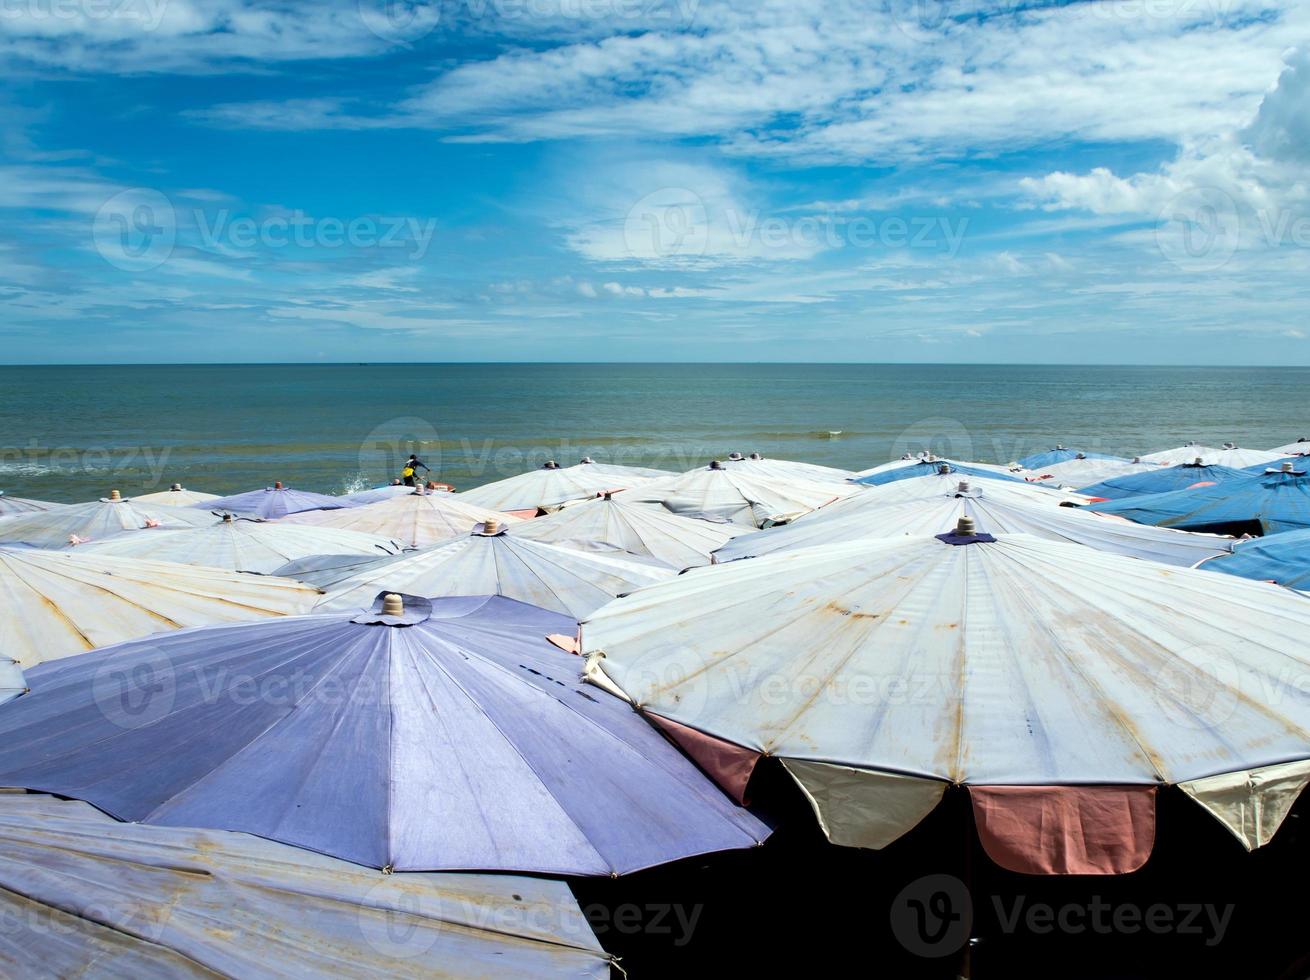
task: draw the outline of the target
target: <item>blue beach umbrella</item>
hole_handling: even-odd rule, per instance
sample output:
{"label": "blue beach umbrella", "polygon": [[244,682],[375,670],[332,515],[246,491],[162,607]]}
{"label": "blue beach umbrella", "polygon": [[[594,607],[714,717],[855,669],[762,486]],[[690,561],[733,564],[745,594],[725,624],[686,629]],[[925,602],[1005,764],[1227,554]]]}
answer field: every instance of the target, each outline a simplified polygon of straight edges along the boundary
{"label": "blue beach umbrella", "polygon": [[1085,495],[1113,500],[1163,493],[1189,488],[1199,483],[1221,483],[1229,480],[1246,478],[1251,475],[1243,470],[1227,467],[1193,462],[1170,466],[1155,467],[1144,471],[1113,477],[1080,489],[1079,492]]}
{"label": "blue beach umbrella", "polygon": [[957,463],[939,459],[921,459],[893,469],[888,469],[861,477],[851,482],[868,486],[878,486],[897,481],[941,474],[949,474],[1015,482],[1025,482],[1022,478],[1003,472],[998,469],[985,469],[973,465]]}
{"label": "blue beach umbrella", "polygon": [[1214,485],[1088,505],[1089,510],[1122,516],[1141,523],[1187,530],[1232,533],[1272,534],[1310,528],[1310,477],[1305,470],[1293,470],[1289,467],[1261,475],[1246,474],[1243,479],[1234,479]]}
{"label": "blue beach umbrella", "polygon": [[1239,543],[1231,554],[1206,561],[1199,566],[1207,570],[1262,581],[1271,581],[1292,589],[1310,592],[1310,529],[1299,531],[1293,531]]}
{"label": "blue beach umbrella", "polygon": [[596,875],[623,873],[709,852],[753,846],[769,834],[768,828],[732,802],[626,703],[583,684],[581,659],[552,645],[548,634],[576,634],[576,620],[501,597],[478,596],[433,600],[388,594],[366,612],[295,617],[252,628],[196,629],[118,645],[28,673],[32,693],[0,709],[0,784],[81,799],[124,821],[245,832],[372,867],[414,871],[473,870]]}
{"label": "blue beach umbrella", "polygon": [[1054,449],[1030,455],[1018,460],[1019,465],[1027,469],[1040,469],[1077,458],[1107,460],[1113,460],[1123,462],[1129,461],[1121,457],[1093,452],[1086,450],[1070,449],[1058,444]]}
{"label": "blue beach umbrella", "polygon": [[336,497],[310,492],[295,490],[285,486],[279,481],[271,487],[216,499],[194,506],[213,511],[227,511],[246,516],[254,516],[266,519],[276,519],[290,514],[316,510],[337,509],[352,506],[353,502]]}

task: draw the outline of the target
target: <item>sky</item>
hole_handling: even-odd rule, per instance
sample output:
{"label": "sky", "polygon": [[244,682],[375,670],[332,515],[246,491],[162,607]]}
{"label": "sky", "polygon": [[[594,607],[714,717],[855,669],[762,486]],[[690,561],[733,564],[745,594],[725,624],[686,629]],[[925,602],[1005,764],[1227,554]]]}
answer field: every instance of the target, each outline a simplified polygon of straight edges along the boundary
{"label": "sky", "polygon": [[1310,4],[1300,0],[1125,0],[1097,3],[966,0],[314,0],[0,0],[0,363],[331,361],[827,361],[1310,365]]}

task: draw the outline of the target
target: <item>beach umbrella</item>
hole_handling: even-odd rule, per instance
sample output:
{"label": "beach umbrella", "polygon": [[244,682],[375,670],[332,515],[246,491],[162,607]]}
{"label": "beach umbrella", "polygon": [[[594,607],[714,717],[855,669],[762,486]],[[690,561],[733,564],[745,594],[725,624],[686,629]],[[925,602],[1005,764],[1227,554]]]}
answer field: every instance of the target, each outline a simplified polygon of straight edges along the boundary
{"label": "beach umbrella", "polygon": [[471,596],[432,601],[387,593],[371,609],[177,633],[121,645],[29,673],[32,692],[0,710],[0,783],[84,800],[117,818],[150,824],[242,831],[371,867],[400,871],[471,870],[592,875],[624,873],[695,855],[752,846],[767,837],[767,827],[726,798],[693,764],[624,703],[583,684],[580,659],[546,639],[577,630],[573,619],[496,596]]}
{"label": "beach umbrella", "polygon": [[990,533],[1022,533],[1045,539],[1083,545],[1104,552],[1186,567],[1230,551],[1234,543],[1232,538],[1153,527],[1085,512],[1073,507],[1054,506],[1040,497],[1012,492],[992,493],[994,487],[1005,486],[998,481],[981,480],[974,483],[963,481],[949,492],[899,503],[869,502],[824,517],[823,510],[793,524],[772,528],[729,542],[715,552],[715,561],[722,562],[868,538],[887,538],[930,534],[967,516]]}
{"label": "beach umbrella", "polygon": [[0,543],[23,543],[42,548],[58,548],[100,539],[125,531],[159,527],[195,527],[211,524],[214,517],[191,508],[151,504],[139,504],[114,490],[109,497],[96,501],[59,507],[55,509],[0,518]]}
{"label": "beach umbrella", "polygon": [[1310,454],[1310,439],[1302,437],[1295,441],[1279,447],[1274,448],[1269,452],[1278,454],[1279,456],[1290,455],[1306,455]]}
{"label": "beach umbrella", "polygon": [[1141,456],[1142,461],[1173,465],[1193,462],[1199,457],[1206,465],[1216,465],[1237,469],[1261,463],[1268,463],[1281,458],[1282,454],[1275,451],[1253,450],[1243,449],[1230,441],[1218,448],[1203,446],[1193,443],[1179,448]]}
{"label": "beach umbrella", "polygon": [[779,758],[809,799],[826,833],[835,843],[880,848],[906,833],[935,808],[948,786],[967,786],[984,849],[1000,866],[1027,873],[1115,873],[1136,870],[1151,854],[1158,787],[1177,784],[1251,848],[1267,842],[1310,777],[1310,701],[1296,693],[1310,670],[1310,650],[1288,639],[1310,631],[1310,601],[1272,585],[1139,561],[1027,535],[987,535],[964,523],[938,536],[856,541],[700,569],[618,599],[582,623],[582,645],[592,680],[629,697],[644,713],[664,718],[747,755],[735,768],[737,786],[762,753]]}
{"label": "beach umbrella", "polygon": [[1033,470],[1031,475],[1025,476],[1026,480],[1053,486],[1082,487],[1109,479],[1161,469],[1158,464],[1146,463],[1139,460],[1123,461],[1108,459],[1076,458]]}
{"label": "beach umbrella", "polygon": [[394,556],[364,556],[352,554],[341,555],[323,554],[293,560],[274,570],[273,574],[279,577],[288,578],[311,585],[325,593],[338,583],[366,570],[378,567],[389,562]]}
{"label": "beach umbrella", "polygon": [[471,505],[502,512],[533,512],[554,509],[566,501],[589,498],[607,490],[627,489],[670,474],[664,471],[597,463],[586,457],[576,465],[564,467],[551,460],[538,469],[461,492],[458,498]]}
{"label": "beach umbrella", "polygon": [[746,455],[734,452],[721,461],[727,468],[779,480],[800,480],[809,482],[845,484],[856,475],[851,471],[804,462],[766,458],[757,452]]}
{"label": "beach umbrella", "polygon": [[754,473],[725,466],[718,460],[670,479],[651,482],[625,492],[620,498],[626,503],[657,504],[680,516],[755,528],[788,521],[836,499],[857,492],[851,484],[824,483]]}
{"label": "beach umbrella", "polygon": [[79,547],[78,554],[174,562],[270,575],[291,560],[327,554],[346,554],[358,557],[377,558],[400,553],[401,545],[379,536],[332,528],[305,527],[240,518],[225,514],[207,527],[172,530],[157,529],[141,534],[121,534]]}
{"label": "beach umbrella", "polygon": [[1016,463],[1006,465],[983,463],[972,461],[962,462],[943,458],[927,452],[923,452],[916,454],[905,454],[899,459],[886,462],[855,473],[853,478],[857,480],[867,477],[928,464],[945,464],[1012,476],[1021,472],[1022,468]]}
{"label": "beach umbrella", "polygon": [[104,556],[81,551],[69,552],[0,548],[0,653],[27,668],[45,661],[83,653],[96,647],[183,627],[252,620],[308,612],[320,595],[316,590],[290,580],[241,574],[225,570],[173,563]]}
{"label": "beach umbrella", "polygon": [[927,475],[935,475],[944,472],[955,474],[959,477],[975,477],[1016,482],[1025,482],[1023,477],[999,467],[987,465],[958,463],[933,457],[903,461],[889,467],[859,477],[853,482],[866,486],[877,486],[901,480],[913,479]]}
{"label": "beach umbrella", "polygon": [[1141,471],[1111,477],[1081,487],[1079,492],[1087,496],[1115,500],[1180,490],[1199,485],[1222,483],[1234,479],[1241,479],[1249,475],[1243,470],[1205,463],[1200,456],[1191,462],[1165,466],[1153,465]]}
{"label": "beach umbrella", "polygon": [[1261,465],[1267,465],[1280,461],[1285,454],[1276,451],[1252,450],[1239,447],[1233,443],[1229,442],[1224,444],[1222,448],[1215,453],[1213,457],[1205,460],[1219,465],[1237,469]]}
{"label": "beach umbrella", "polygon": [[[338,499],[351,506],[363,505],[392,499],[396,497],[414,493],[417,488],[399,484],[394,484],[341,495]],[[436,493],[449,493],[449,491],[429,491]]]}
{"label": "beach umbrella", "polygon": [[1113,514],[1142,523],[1188,530],[1240,534],[1274,534],[1310,527],[1310,475],[1305,467],[1295,471],[1289,462],[1282,470],[1244,476],[1220,483],[1170,492],[1090,504],[1087,509],[1100,513]]}
{"label": "beach umbrella", "polygon": [[41,512],[57,509],[65,505],[43,501],[5,495],[4,491],[0,490],[0,517],[18,514]]}
{"label": "beach umbrella", "polygon": [[1259,463],[1241,468],[1241,472],[1248,474],[1261,474],[1272,471],[1280,471],[1285,463],[1289,465],[1295,470],[1307,466],[1307,458],[1303,455],[1289,455],[1267,463]]}
{"label": "beach umbrella", "polygon": [[198,505],[212,511],[227,511],[243,515],[271,519],[280,518],[292,513],[347,507],[351,504],[341,498],[310,492],[296,490],[285,486],[279,481],[271,487],[220,498]]}
{"label": "beach umbrella", "polygon": [[409,493],[386,500],[342,510],[316,511],[287,516],[282,523],[355,531],[393,540],[408,548],[422,548],[466,534],[489,519],[494,519],[506,524],[518,524],[520,519],[494,511],[472,505],[461,499],[462,495],[437,492],[417,492],[409,487]]}
{"label": "beach umbrella", "polygon": [[554,514],[523,523],[512,530],[516,538],[574,547],[586,547],[593,544],[608,545],[622,552],[653,559],[675,569],[709,564],[711,552],[739,535],[749,533],[748,529],[734,524],[719,524],[682,517],[653,506],[622,502],[622,496],[606,493],[597,498],[563,508]]}
{"label": "beach umbrella", "polygon": [[564,882],[517,876],[438,874],[389,875],[257,837],[225,832],[121,823],[82,802],[29,794],[0,795],[0,914],[7,926],[0,948],[0,973],[13,977],[265,977],[366,978],[382,976],[470,978],[559,976],[609,978],[611,965]]}
{"label": "beach umbrella", "polygon": [[1203,569],[1260,581],[1274,582],[1287,588],[1310,593],[1310,529],[1289,532],[1238,542],[1231,553],[1208,561],[1199,566]]}
{"label": "beach umbrella", "polygon": [[1050,467],[1060,463],[1064,463],[1077,459],[1129,462],[1125,458],[1089,451],[1068,448],[1058,444],[1054,449],[1029,455],[1016,461],[1019,466],[1026,469],[1046,471]]}
{"label": "beach umbrella", "polygon": [[163,504],[171,506],[185,507],[205,503],[219,499],[219,495],[189,490],[179,483],[173,483],[168,490],[160,491],[136,496],[131,499],[138,504],[144,503]]}
{"label": "beach umbrella", "polygon": [[332,585],[317,607],[323,611],[345,611],[367,604],[382,589],[426,596],[496,594],[580,618],[618,595],[668,577],[674,570],[636,562],[616,556],[582,551],[522,538],[491,520],[482,529],[425,550],[382,560]]}
{"label": "beach umbrella", "polygon": [[1192,440],[1181,447],[1144,454],[1139,457],[1142,461],[1167,466],[1193,462],[1199,458],[1204,462],[1208,463],[1221,451],[1214,447],[1204,446]]}

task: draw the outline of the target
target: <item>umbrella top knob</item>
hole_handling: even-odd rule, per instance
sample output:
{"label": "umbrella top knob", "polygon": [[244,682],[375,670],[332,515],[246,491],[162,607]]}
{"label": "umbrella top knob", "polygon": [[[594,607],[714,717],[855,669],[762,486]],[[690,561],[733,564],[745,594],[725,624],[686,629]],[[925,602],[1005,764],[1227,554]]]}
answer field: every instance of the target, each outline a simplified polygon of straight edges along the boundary
{"label": "umbrella top knob", "polygon": [[1065,447],[1061,444],[1057,444],[1056,449],[1059,450],[1063,450]]}
{"label": "umbrella top knob", "polygon": [[1135,456],[1131,462],[1135,464],[1141,463],[1142,461],[1140,456]]}
{"label": "umbrella top knob", "polygon": [[734,451],[729,453],[728,458],[731,461],[739,461],[743,459],[743,455],[739,452]]}
{"label": "umbrella top knob", "polygon": [[752,460],[760,460],[763,458],[761,454],[757,452],[752,452],[749,457]]}
{"label": "umbrella top knob", "polygon": [[279,490],[285,489],[283,484],[282,481],[276,481],[272,489]]}
{"label": "umbrella top knob", "polygon": [[170,487],[170,491],[181,491],[183,488],[180,483],[173,483]]}
{"label": "umbrella top knob", "polygon": [[1203,465],[1203,457],[1197,456],[1194,460],[1194,465],[1199,466]]}
{"label": "umbrella top knob", "polygon": [[110,490],[109,500],[116,502],[123,500],[120,491],[116,489]]}
{"label": "umbrella top knob", "polygon": [[1085,454],[1081,452],[1078,452],[1075,457],[1076,459],[1083,460],[1087,458]]}
{"label": "umbrella top knob", "polygon": [[596,461],[589,456],[585,456],[578,462],[581,464],[592,464]]}
{"label": "umbrella top knob", "polygon": [[484,522],[483,535],[495,535],[499,533],[500,529],[500,523],[498,519],[493,517],[488,517]]}
{"label": "umbrella top knob", "polygon": [[234,516],[230,513],[224,513],[221,518],[223,523],[228,524],[234,523]]}
{"label": "umbrella top knob", "polygon": [[543,465],[543,469],[553,470],[559,468],[559,464],[553,460],[547,460]]}
{"label": "umbrella top knob", "polygon": [[938,466],[937,472],[940,474],[947,474],[951,472],[951,467],[947,464],[943,463]]}
{"label": "umbrella top knob", "polygon": [[602,494],[602,499],[606,501],[612,500],[613,496],[613,491],[604,491]]}
{"label": "umbrella top knob", "polygon": [[1290,461],[1284,461],[1281,465],[1281,471],[1287,473],[1293,472],[1293,463]]}
{"label": "umbrella top knob", "polygon": [[1236,448],[1236,444],[1231,442],[1225,442],[1222,447],[1226,450],[1231,450]]}
{"label": "umbrella top knob", "polygon": [[975,523],[972,517],[961,515],[958,520],[955,533],[960,536],[972,536],[976,534],[976,528]]}
{"label": "umbrella top knob", "polygon": [[391,593],[384,596],[382,606],[382,614],[386,616],[393,616],[398,617],[404,615],[404,603],[402,597],[397,594]]}
{"label": "umbrella top knob", "polygon": [[718,460],[712,460],[709,465],[709,469],[714,470],[722,470],[724,465]]}
{"label": "umbrella top knob", "polygon": [[968,492],[970,488],[970,484],[968,480],[963,480],[958,483],[958,492]]}

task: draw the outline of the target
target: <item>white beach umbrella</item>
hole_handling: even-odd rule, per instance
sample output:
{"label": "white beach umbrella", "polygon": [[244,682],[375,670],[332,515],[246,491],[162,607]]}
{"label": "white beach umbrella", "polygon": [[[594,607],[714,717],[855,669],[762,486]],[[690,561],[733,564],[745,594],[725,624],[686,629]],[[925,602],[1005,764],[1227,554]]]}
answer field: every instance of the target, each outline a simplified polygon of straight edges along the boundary
{"label": "white beach umbrella", "polygon": [[[715,560],[721,562],[861,539],[929,535],[966,517],[987,533],[1021,533],[1090,547],[1103,552],[1186,567],[1231,551],[1236,541],[1230,537],[1174,531],[1101,516],[1072,507],[1053,506],[1049,498],[1010,489],[1014,486],[984,479],[974,482],[962,481],[945,493],[895,503],[857,494],[846,507],[825,514],[823,509],[793,524],[772,528],[729,542],[715,552]],[[885,487],[895,487],[917,481],[902,481]]]}
{"label": "white beach umbrella", "polygon": [[213,515],[190,508],[172,507],[156,504],[139,504],[114,490],[108,498],[44,511],[0,518],[0,543],[22,543],[45,548],[58,548],[104,538],[124,531],[158,527],[196,527],[212,524]]}
{"label": "white beach umbrella", "polygon": [[1144,462],[1169,466],[1184,463],[1192,463],[1199,459],[1207,463],[1211,462],[1213,458],[1220,450],[1214,447],[1205,446],[1193,441],[1178,447],[1141,455],[1137,458]]}
{"label": "white beach umbrella", "polygon": [[18,514],[23,514],[49,511],[66,506],[61,504],[6,495],[4,491],[0,490],[0,517]]}
{"label": "white beach umbrella", "polygon": [[622,502],[623,495],[607,495],[565,507],[554,514],[521,523],[512,530],[516,538],[573,547],[610,546],[622,552],[655,560],[676,569],[709,564],[711,553],[738,535],[749,533],[749,529],[731,524],[719,524],[682,517],[653,506]]}
{"label": "white beach umbrella", "polygon": [[1293,455],[1306,455],[1310,454],[1310,438],[1302,437],[1295,441],[1282,446],[1275,448],[1269,451],[1281,457]]}
{"label": "white beach umbrella", "polygon": [[0,794],[0,914],[6,922],[5,941],[0,944],[0,973],[12,977],[130,977],[148,980],[182,977],[442,977],[461,978],[559,976],[609,978],[611,958],[602,950],[565,883],[548,879],[495,875],[412,873],[388,875],[319,854],[245,834],[118,822],[83,802],[42,795]]}
{"label": "white beach umbrella", "polygon": [[1235,469],[1240,469],[1281,460],[1286,454],[1278,451],[1252,450],[1242,448],[1229,441],[1221,447],[1211,447],[1190,443],[1185,446],[1141,456],[1141,461],[1174,465],[1194,462],[1199,458],[1204,465],[1219,465]]}
{"label": "white beach umbrella", "polygon": [[664,471],[597,463],[586,460],[572,466],[562,467],[552,461],[535,470],[461,492],[458,496],[460,500],[476,506],[503,512],[531,511],[552,509],[567,501],[592,497],[604,491],[630,488],[670,474]]}
{"label": "white beach umbrella", "polygon": [[317,511],[294,514],[282,519],[279,523],[348,530],[391,539],[408,548],[422,548],[466,534],[490,518],[506,524],[518,523],[520,519],[470,504],[456,494],[419,492],[407,487],[410,492],[389,499],[342,510]]}
{"label": "white beach umbrella", "polygon": [[307,612],[319,597],[317,590],[294,581],[182,564],[103,556],[79,551],[69,552],[0,548],[0,653],[26,667],[130,639],[177,628],[242,621]]}
{"label": "white beach umbrella", "polygon": [[1160,468],[1159,464],[1144,462],[1139,459],[1127,461],[1109,459],[1075,458],[1064,462],[1056,463],[1036,470],[1025,478],[1048,486],[1079,488],[1093,485],[1107,479]]}
{"label": "white beach umbrella", "polygon": [[288,562],[314,556],[330,554],[382,557],[399,553],[402,549],[397,542],[378,536],[333,528],[295,526],[284,522],[266,522],[225,515],[221,518],[212,518],[211,526],[171,530],[155,528],[148,533],[122,534],[80,546],[76,553],[171,562],[271,575]]}
{"label": "white beach umbrella", "polygon": [[179,483],[173,483],[169,489],[165,490],[136,496],[131,499],[136,503],[164,504],[169,506],[188,507],[219,499],[219,495],[190,490]]}
{"label": "white beach umbrella", "polygon": [[726,467],[717,460],[708,466],[689,471],[674,478],[652,482],[625,492],[618,498],[626,502],[657,504],[678,515],[756,528],[792,520],[838,498],[856,493],[860,489],[850,484],[840,485],[763,475]]}
{"label": "white beach umbrella", "polygon": [[741,453],[733,453],[721,461],[724,467],[763,477],[781,480],[801,480],[809,482],[846,484],[855,474],[851,471],[804,462],[767,458],[756,452],[744,457]]}
{"label": "white beach umbrella", "polygon": [[1310,651],[1292,639],[1310,632],[1310,600],[1277,586],[1124,558],[1025,535],[989,536],[966,526],[938,536],[853,542],[695,570],[615,601],[583,622],[582,643],[594,681],[627,695],[642,710],[750,751],[779,757],[808,796],[829,836],[838,843],[880,847],[905,833],[934,808],[948,785],[968,785],[984,846],[995,861],[1018,871],[1101,873],[1133,870],[1150,855],[1157,787],[1178,783],[1250,848],[1268,841],[1310,777],[1310,700],[1297,692],[1310,675]]}
{"label": "white beach umbrella", "polygon": [[616,596],[672,576],[672,569],[520,538],[493,521],[480,530],[426,550],[378,563],[333,585],[317,607],[317,611],[342,611],[368,605],[381,590],[431,597],[466,595],[500,595],[580,619]]}

